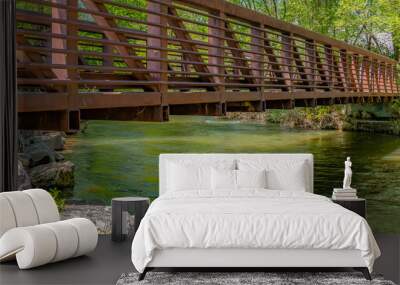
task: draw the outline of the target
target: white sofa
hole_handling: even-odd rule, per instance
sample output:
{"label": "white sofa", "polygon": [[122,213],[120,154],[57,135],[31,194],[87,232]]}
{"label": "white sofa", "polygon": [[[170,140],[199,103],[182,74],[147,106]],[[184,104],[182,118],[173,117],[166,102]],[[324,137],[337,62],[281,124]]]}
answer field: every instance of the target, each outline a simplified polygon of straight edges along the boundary
{"label": "white sofa", "polygon": [[16,259],[20,269],[27,269],[62,260],[83,255],[92,251],[96,248],[98,237],[97,230],[95,226],[90,220],[82,218],[77,218],[61,221],[57,207],[53,199],[49,193],[42,189],[29,189],[31,190],[8,192],[0,193],[0,262]]}

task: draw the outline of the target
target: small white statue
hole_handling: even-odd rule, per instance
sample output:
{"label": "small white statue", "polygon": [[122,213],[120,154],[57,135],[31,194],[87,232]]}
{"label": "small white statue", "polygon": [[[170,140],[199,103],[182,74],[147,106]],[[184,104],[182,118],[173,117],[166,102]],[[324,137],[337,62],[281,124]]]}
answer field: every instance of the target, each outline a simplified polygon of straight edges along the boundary
{"label": "small white statue", "polygon": [[346,161],[344,162],[345,164],[344,176],[343,185],[343,189],[352,189],[350,185],[351,185],[352,175],[352,168],[351,170],[352,162],[350,161],[350,157],[347,157]]}

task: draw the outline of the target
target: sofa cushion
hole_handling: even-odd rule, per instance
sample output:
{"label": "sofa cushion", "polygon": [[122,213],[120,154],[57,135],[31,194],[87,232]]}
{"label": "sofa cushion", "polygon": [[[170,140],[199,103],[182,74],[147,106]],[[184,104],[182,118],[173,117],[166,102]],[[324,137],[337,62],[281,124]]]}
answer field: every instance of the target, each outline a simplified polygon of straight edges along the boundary
{"label": "sofa cushion", "polygon": [[52,197],[49,192],[45,191],[42,189],[30,189],[28,190],[24,190],[23,193],[27,194],[32,200],[34,204],[38,218],[38,222],[39,224],[55,222],[60,220],[60,218],[56,203]]}
{"label": "sofa cushion", "polygon": [[27,269],[62,260],[82,255],[94,250],[97,244],[98,238],[97,230],[95,226],[90,220],[82,218],[76,218],[68,220],[51,223],[25,227],[19,227],[8,230],[0,239],[0,261],[12,259],[16,257],[17,262],[20,269]]}
{"label": "sofa cushion", "polygon": [[17,227],[30,226],[35,225],[39,223],[37,212],[34,204],[32,200],[29,195],[28,195],[22,191],[13,191],[11,192],[4,192],[0,194],[3,198],[7,199],[12,209],[15,222]]}
{"label": "sofa cushion", "polygon": [[6,232],[11,229],[16,227],[16,220],[14,215],[13,210],[9,201],[5,196],[1,195],[0,196],[0,237]]}

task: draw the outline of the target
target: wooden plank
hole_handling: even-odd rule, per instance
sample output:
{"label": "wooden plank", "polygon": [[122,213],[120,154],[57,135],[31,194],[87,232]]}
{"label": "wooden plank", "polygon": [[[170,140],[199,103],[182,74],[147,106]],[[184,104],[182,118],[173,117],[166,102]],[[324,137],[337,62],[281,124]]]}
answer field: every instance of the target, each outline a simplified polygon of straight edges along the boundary
{"label": "wooden plank", "polygon": [[362,84],[361,82],[362,92],[366,92],[366,93],[370,91],[370,66],[369,61],[367,57],[363,57],[362,60],[361,72],[361,76]]}
{"label": "wooden plank", "polygon": [[[263,82],[262,77],[264,73],[262,69],[263,69],[263,65],[264,64],[260,63],[264,61],[264,56],[263,54],[264,50],[262,46],[263,45],[263,41],[261,37],[262,37],[264,33],[259,29],[257,27],[253,27],[251,30],[251,34],[252,34],[250,47],[252,52],[249,53],[248,56],[252,61],[250,61],[250,68],[252,68],[252,72],[255,77],[259,77],[254,81],[257,83],[261,83]],[[263,92],[263,86],[262,88],[261,86],[259,91]],[[262,98],[259,99],[262,100]]]}
{"label": "wooden plank", "polygon": [[[79,74],[75,68],[71,67],[67,69],[68,79],[71,79],[67,85],[68,101],[67,110],[79,110],[79,98],[77,98],[78,90],[78,84],[74,82],[80,80]],[[71,66],[78,64],[78,56],[75,54],[66,54],[66,63]],[[76,26],[67,25],[66,30],[68,36],[78,36],[78,27]],[[77,50],[78,48],[77,40],[67,39],[66,44],[66,48],[69,50]],[[67,19],[73,21],[78,20],[78,13],[73,10],[67,10]],[[78,0],[67,0],[68,5],[74,7],[78,7]],[[72,129],[69,124],[69,120],[65,120],[65,124],[63,128],[66,130]]]}
{"label": "wooden plank", "polygon": [[293,41],[293,57],[296,68],[297,73],[297,77],[299,81],[300,81],[302,85],[306,86],[310,85],[308,79],[303,61],[301,58],[299,50],[296,44],[296,41]]}
{"label": "wooden plank", "polygon": [[396,93],[395,82],[394,74],[395,70],[393,65],[388,65],[389,76],[388,80],[389,80],[390,92],[392,93]]}
{"label": "wooden plank", "polygon": [[180,92],[168,92],[166,96],[166,103],[170,105],[194,104],[207,103],[215,103],[220,102],[220,92],[186,92],[188,93]]}
{"label": "wooden plank", "polygon": [[394,93],[392,92],[391,79],[392,77],[391,72],[392,70],[391,65],[387,64],[386,65],[386,79],[387,93]]}
{"label": "wooden plank", "polygon": [[382,83],[384,87],[384,92],[387,93],[387,76],[386,72],[387,72],[386,64],[384,62],[382,65]]}
{"label": "wooden plank", "polygon": [[373,92],[379,92],[380,89],[379,84],[379,70],[378,63],[375,59],[373,62]]}
{"label": "wooden plank", "polygon": [[293,86],[292,69],[291,67],[292,63],[292,54],[293,49],[292,40],[290,36],[290,34],[286,34],[282,33],[280,38],[282,45],[282,49],[281,53],[283,57],[282,59],[281,57],[281,70],[283,70],[282,74],[288,84],[288,90],[291,91],[293,90],[292,84]]}
{"label": "wooden plank", "polygon": [[[225,21],[223,20],[224,16],[223,12],[217,11],[212,14],[218,16],[218,19],[214,17],[208,17],[208,26],[209,24],[208,33],[208,43],[214,47],[208,48],[208,70],[212,73],[225,74],[224,61],[224,39],[223,41],[224,33]],[[225,76],[216,76],[214,79],[215,82],[221,84],[218,88],[218,91],[222,92],[226,91],[223,84],[225,80]],[[221,97],[221,101],[225,101]]]}
{"label": "wooden plank", "polygon": [[255,101],[259,101],[260,99],[259,94],[258,94],[255,92],[226,92],[225,97],[226,95],[226,101],[229,102],[240,102]]}
{"label": "wooden plank", "polygon": [[[305,59],[306,59],[305,63],[305,67],[304,71],[305,71],[308,83],[308,85],[314,86],[315,85],[316,75],[315,68],[316,70],[315,48],[315,44],[313,40],[307,40],[305,44]],[[310,91],[314,91],[314,87],[310,87]]]}
{"label": "wooden plank", "polygon": [[[51,53],[51,62],[54,64],[66,64],[66,55],[61,53]],[[51,29],[52,33],[65,35],[67,33],[65,25],[53,22],[51,24]],[[66,10],[52,7],[51,12],[52,10],[52,19],[67,19]],[[51,47],[55,49],[61,49],[66,50],[66,42],[59,38],[51,38]],[[67,79],[68,74],[66,69],[57,69],[52,69],[52,70],[58,79]],[[57,4],[61,2],[60,0],[52,0],[52,2]]]}
{"label": "wooden plank", "polygon": [[[174,28],[175,27],[180,28],[180,30],[172,29],[177,39],[181,39],[180,44],[184,50],[190,50],[196,53],[188,54],[183,53],[183,58],[188,60],[203,63],[192,66],[197,72],[208,73],[210,72],[207,66],[204,62],[202,58],[198,53],[198,48],[192,39],[189,32],[186,29],[182,20],[178,20],[178,15],[176,9],[168,7],[168,13],[176,17],[177,18],[167,18],[167,21],[170,27]],[[208,77],[199,76],[205,82],[216,82],[214,77]]]}
{"label": "wooden plank", "polygon": [[330,45],[324,45],[324,50],[325,62],[323,65],[323,69],[325,70],[326,78],[329,88],[331,91],[334,85],[334,81],[333,62],[333,57],[332,46]]}
{"label": "wooden plank", "polygon": [[319,76],[319,81],[321,86],[329,86],[328,77],[328,73],[326,67],[326,66],[322,61],[319,53],[316,49],[315,52],[315,57],[316,61],[317,73]]}
{"label": "wooden plank", "polygon": [[[247,60],[246,61],[246,56],[244,52],[241,48],[239,43],[235,38],[235,34],[228,23],[226,21],[225,23],[225,35],[226,39],[227,49],[229,49],[235,58],[234,61],[234,67],[233,65],[234,70],[241,74],[254,76],[255,75],[251,69]],[[247,78],[243,81],[251,83],[255,83],[257,82],[253,79],[251,78]]]}
{"label": "wooden plank", "polygon": [[26,94],[22,94],[18,93],[18,112],[33,112],[48,111],[52,111],[67,110],[69,102],[68,101],[68,93],[56,93],[52,94],[50,93]]}
{"label": "wooden plank", "polygon": [[271,44],[271,42],[269,38],[268,31],[264,31],[264,46],[266,57],[268,61],[268,64],[272,69],[271,73],[275,75],[277,83],[282,84],[285,90],[290,86],[291,82],[290,83],[290,78],[286,77],[282,70],[281,65],[276,55],[275,56],[275,51]]}
{"label": "wooden plank", "polygon": [[378,62],[378,92],[384,92],[384,87],[383,74],[382,63],[380,62]]}
{"label": "wooden plank", "polygon": [[347,51],[345,50],[340,50],[339,55],[338,69],[343,86],[343,91],[348,91],[348,80],[349,76],[348,72],[347,55]]}
{"label": "wooden plank", "polygon": [[[22,64],[37,63],[47,63],[49,59],[43,57],[38,51],[26,51],[20,50],[18,49],[16,53],[18,61],[18,68],[20,63]],[[30,71],[34,77],[39,78],[57,78],[57,76],[50,67],[49,69],[36,70],[32,70]],[[18,35],[16,38],[17,46],[29,44],[26,38],[22,35]]]}
{"label": "wooden plank", "polygon": [[359,72],[358,55],[356,54],[351,56],[351,63],[350,61],[351,67],[351,80],[354,92],[358,92],[361,90],[359,82]]}
{"label": "wooden plank", "polygon": [[99,109],[110,108],[129,107],[152,106],[157,106],[161,105],[161,94],[158,92],[145,92],[131,93],[125,92],[120,94],[116,93],[106,94],[79,94],[80,105],[80,109]]}
{"label": "wooden plank", "polygon": [[342,72],[341,72],[339,63],[336,55],[334,53],[332,59],[333,63],[333,67],[334,83],[334,89],[336,89],[343,90],[344,86],[344,82],[342,76]]}
{"label": "wooden plank", "polygon": [[[108,40],[120,42],[127,42],[126,38],[123,34],[112,31],[103,31],[104,35]],[[92,16],[96,23],[99,27],[110,28],[115,27],[115,22],[107,20],[103,17],[96,15],[92,15]],[[104,4],[96,3],[91,0],[82,0],[86,7],[93,10],[98,11],[102,11],[106,10]],[[124,55],[136,55],[135,51],[125,46],[114,46],[114,48],[119,54]],[[138,68],[145,68],[144,64],[139,60],[129,59],[125,58],[124,60],[129,67]],[[135,74],[134,79],[139,80],[152,80],[151,74],[146,74],[140,73],[142,74]],[[156,91],[158,87],[152,86],[147,87],[152,91]]]}
{"label": "wooden plank", "polygon": [[[147,39],[147,57],[158,59],[167,59],[168,53],[164,49],[168,47],[168,42],[165,38],[167,33],[167,19],[163,16],[158,15],[153,13],[153,12],[166,14],[168,12],[166,6],[150,1],[147,4],[147,9],[149,12],[147,16],[148,26],[148,34],[152,36]],[[164,61],[156,60],[147,60],[147,68],[150,69],[165,71],[168,70],[168,62]],[[169,80],[167,74],[153,73],[151,75],[154,79],[165,82]],[[163,94],[163,93],[167,92],[168,88],[166,84],[160,84],[158,87],[159,91]],[[160,25],[158,26],[152,25],[154,24],[152,23]],[[165,37],[163,38],[159,38],[160,36]]]}

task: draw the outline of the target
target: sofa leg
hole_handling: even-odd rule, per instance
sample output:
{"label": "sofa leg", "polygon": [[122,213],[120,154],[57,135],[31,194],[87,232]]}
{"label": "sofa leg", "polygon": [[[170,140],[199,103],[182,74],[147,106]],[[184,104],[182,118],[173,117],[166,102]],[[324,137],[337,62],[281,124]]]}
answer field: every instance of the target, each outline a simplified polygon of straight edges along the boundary
{"label": "sofa leg", "polygon": [[371,276],[367,267],[358,267],[353,269],[356,269],[354,270],[360,271],[362,272],[366,280],[372,280]]}
{"label": "sofa leg", "polygon": [[143,272],[139,274],[138,281],[142,281],[145,277],[148,270],[146,267]]}

